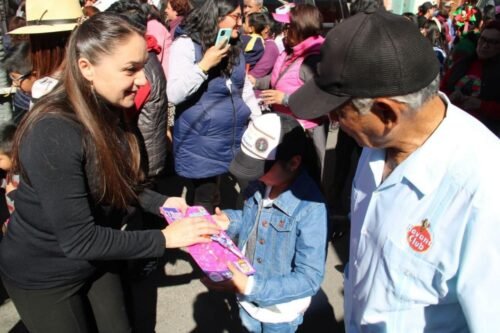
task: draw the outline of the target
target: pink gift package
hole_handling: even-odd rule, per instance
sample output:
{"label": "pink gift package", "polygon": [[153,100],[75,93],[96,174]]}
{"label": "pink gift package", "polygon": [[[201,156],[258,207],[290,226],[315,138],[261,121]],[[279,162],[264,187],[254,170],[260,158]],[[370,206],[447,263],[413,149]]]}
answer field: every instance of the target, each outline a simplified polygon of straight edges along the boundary
{"label": "pink gift package", "polygon": [[[255,270],[234,243],[223,230],[217,235],[211,235],[212,241],[207,243],[201,243],[189,246],[187,250],[199,266],[212,281],[217,282],[230,279],[232,275],[227,266],[227,262],[231,262],[236,267],[243,273],[247,275],[255,274]],[[188,208],[184,216],[178,209],[161,207],[161,212],[169,224],[184,217],[203,217],[215,224],[210,214],[201,206],[194,206]]]}

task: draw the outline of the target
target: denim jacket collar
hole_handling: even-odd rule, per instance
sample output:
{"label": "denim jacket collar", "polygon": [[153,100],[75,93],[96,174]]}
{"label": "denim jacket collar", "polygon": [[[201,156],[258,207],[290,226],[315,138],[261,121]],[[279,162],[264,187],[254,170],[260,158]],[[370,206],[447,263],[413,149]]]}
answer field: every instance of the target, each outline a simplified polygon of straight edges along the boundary
{"label": "denim jacket collar", "polygon": [[[299,205],[301,201],[298,197],[302,197],[298,194],[303,191],[307,191],[304,185],[306,183],[306,178],[310,177],[306,173],[303,169],[290,187],[290,191],[285,191],[278,196],[273,202],[273,206],[277,208],[287,215],[292,216]],[[256,204],[262,201],[262,195],[265,191],[265,185],[261,183],[259,185],[259,189],[253,198]]]}

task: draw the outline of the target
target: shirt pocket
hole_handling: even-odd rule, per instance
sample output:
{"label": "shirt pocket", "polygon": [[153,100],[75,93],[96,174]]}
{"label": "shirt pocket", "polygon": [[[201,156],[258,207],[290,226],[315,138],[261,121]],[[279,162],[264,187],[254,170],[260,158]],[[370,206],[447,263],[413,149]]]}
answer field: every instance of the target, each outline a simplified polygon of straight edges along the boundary
{"label": "shirt pocket", "polygon": [[295,246],[296,236],[293,230],[293,221],[282,218],[275,217],[270,220],[266,236],[267,248],[272,250],[266,253],[272,254],[274,263],[271,268],[274,273],[280,275],[288,273],[291,269],[290,265],[290,261],[295,251]]}
{"label": "shirt pocket", "polygon": [[388,239],[383,248],[383,253],[382,268],[385,274],[378,274],[386,278],[386,289],[387,297],[390,299],[388,304],[400,305],[400,306],[417,304],[426,305],[438,303],[440,296],[440,287],[442,278],[442,274],[436,266],[412,253],[408,250],[404,250],[397,246],[392,240]]}

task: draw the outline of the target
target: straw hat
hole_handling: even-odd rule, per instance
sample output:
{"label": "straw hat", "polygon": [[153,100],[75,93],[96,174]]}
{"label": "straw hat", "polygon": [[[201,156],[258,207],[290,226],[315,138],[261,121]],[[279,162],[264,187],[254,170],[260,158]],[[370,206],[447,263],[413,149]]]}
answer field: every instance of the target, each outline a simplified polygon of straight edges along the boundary
{"label": "straw hat", "polygon": [[78,0],[61,0],[57,1],[53,0],[26,0],[26,26],[14,30],[8,33],[11,34],[36,34],[56,32],[67,31],[73,30],[77,23],[77,21],[82,15],[82,11]]}

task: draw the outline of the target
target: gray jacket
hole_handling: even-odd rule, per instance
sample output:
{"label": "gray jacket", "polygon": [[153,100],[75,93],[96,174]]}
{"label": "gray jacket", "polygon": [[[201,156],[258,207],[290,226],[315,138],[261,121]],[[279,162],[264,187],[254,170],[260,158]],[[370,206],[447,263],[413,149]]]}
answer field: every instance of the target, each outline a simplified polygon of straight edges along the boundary
{"label": "gray jacket", "polygon": [[167,121],[167,112],[168,102],[166,92],[166,79],[161,64],[154,53],[150,51],[149,58],[144,68],[146,77],[151,86],[151,91],[147,100],[141,109],[138,119],[138,127],[143,140],[147,157],[143,159],[147,164],[146,172],[148,177],[154,177],[160,175],[164,169],[166,163],[167,151],[167,141],[166,137]]}

